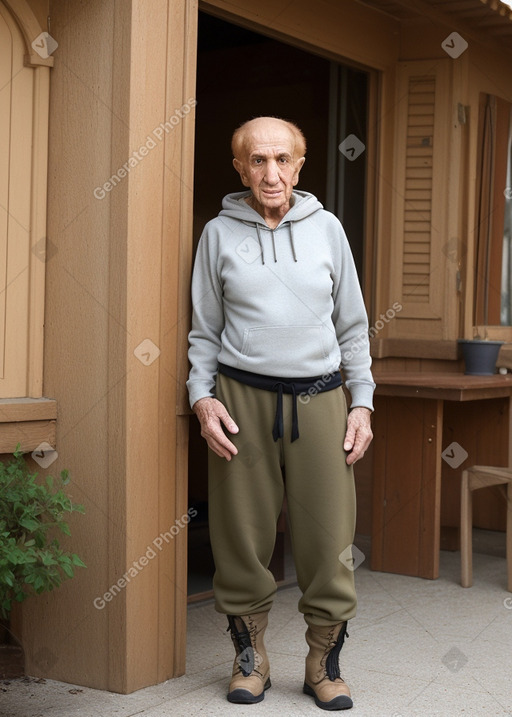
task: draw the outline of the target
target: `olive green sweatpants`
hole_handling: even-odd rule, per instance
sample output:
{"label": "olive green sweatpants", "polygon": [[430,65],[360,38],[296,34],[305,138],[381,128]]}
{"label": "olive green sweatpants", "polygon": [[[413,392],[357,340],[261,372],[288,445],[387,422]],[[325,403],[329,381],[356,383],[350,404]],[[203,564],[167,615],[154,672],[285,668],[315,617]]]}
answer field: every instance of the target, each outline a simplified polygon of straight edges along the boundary
{"label": "olive green sweatpants", "polygon": [[298,399],[299,438],[291,443],[292,395],[283,395],[284,438],[273,441],[272,430],[276,407],[276,393],[251,387],[219,374],[217,378],[216,396],[225,406],[239,427],[239,434],[229,436],[238,449],[238,454],[229,462],[209,450],[209,519],[211,543],[215,562],[214,589],[216,609],[224,614],[243,615],[270,610],[276,589],[274,577],[268,569],[276,538],[276,525],[286,490],[290,532],[299,588],[303,593],[298,606],[309,624],[327,625],[350,619],[356,614],[356,600],[353,569],[347,555],[353,542],[356,510],[353,468],[347,466],[343,443],[346,427],[346,404],[342,388]]}

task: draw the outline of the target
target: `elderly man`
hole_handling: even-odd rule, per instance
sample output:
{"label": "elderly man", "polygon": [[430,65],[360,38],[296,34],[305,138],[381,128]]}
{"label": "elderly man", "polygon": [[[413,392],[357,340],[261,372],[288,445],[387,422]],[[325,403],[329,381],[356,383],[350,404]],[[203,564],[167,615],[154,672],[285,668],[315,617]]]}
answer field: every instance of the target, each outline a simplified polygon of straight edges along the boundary
{"label": "elderly man", "polygon": [[[193,316],[189,355],[192,367],[187,384],[191,403],[209,447],[209,526],[215,563],[214,590],[217,611],[226,614],[236,654],[227,698],[231,703],[260,703],[271,684],[269,662],[263,639],[277,584],[268,568],[275,543],[276,525],[285,492],[296,573],[302,596],[298,604],[307,624],[306,639],[309,646],[303,689],[321,709],[336,710],[352,707],[349,688],[340,676],[339,655],[346,633],[347,621],[355,615],[356,599],[350,556],[355,527],[355,496],[353,464],[362,457],[372,438],[370,423],[374,385],[370,369],[367,318],[351,252],[341,224],[312,194],[295,190],[307,146],[302,132],[292,123],[272,117],[260,117],[244,123],[232,136],[233,163],[248,191],[226,195],[220,215],[207,224],[199,243],[192,281]],[[348,419],[341,379],[341,366],[352,401]]]}

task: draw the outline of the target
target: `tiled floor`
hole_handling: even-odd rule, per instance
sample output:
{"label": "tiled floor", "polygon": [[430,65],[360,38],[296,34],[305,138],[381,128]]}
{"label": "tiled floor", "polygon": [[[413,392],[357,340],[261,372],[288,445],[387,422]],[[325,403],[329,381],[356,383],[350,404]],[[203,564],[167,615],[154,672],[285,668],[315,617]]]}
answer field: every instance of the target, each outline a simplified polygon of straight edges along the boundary
{"label": "tiled floor", "polygon": [[[459,586],[459,553],[442,552],[440,579],[431,581],[369,571],[366,560],[356,571],[360,611],[349,627],[350,638],[346,641],[341,658],[342,674],[353,691],[354,707],[349,714],[361,717],[399,717],[439,715],[453,717],[512,715],[512,594],[507,592],[503,534],[478,532],[474,566],[475,583],[470,590]],[[293,587],[279,591],[271,614],[266,642],[271,662],[273,686],[261,704],[246,707],[227,703],[225,696],[233,656],[224,616],[216,614],[211,604],[199,604],[189,608],[187,675],[181,678],[125,696],[49,681],[43,683],[16,681],[0,685],[0,717],[149,717],[277,715],[284,717],[325,714],[301,691],[306,647],[304,639],[305,624],[296,607],[300,591]],[[364,553],[368,547],[356,540]]]}

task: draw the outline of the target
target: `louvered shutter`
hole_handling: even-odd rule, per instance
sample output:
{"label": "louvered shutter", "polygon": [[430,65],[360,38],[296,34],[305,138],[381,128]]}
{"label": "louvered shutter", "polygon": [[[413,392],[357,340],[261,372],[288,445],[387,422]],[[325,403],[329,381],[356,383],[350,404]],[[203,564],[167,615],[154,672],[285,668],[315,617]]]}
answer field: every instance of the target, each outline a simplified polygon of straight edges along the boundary
{"label": "louvered shutter", "polygon": [[391,240],[391,302],[399,300],[403,307],[391,334],[410,338],[443,338],[443,309],[446,259],[450,251],[450,242],[447,232],[447,185],[449,174],[448,144],[450,124],[449,68],[445,60],[429,62],[414,62],[400,63],[397,80],[397,100],[393,202],[393,230]]}

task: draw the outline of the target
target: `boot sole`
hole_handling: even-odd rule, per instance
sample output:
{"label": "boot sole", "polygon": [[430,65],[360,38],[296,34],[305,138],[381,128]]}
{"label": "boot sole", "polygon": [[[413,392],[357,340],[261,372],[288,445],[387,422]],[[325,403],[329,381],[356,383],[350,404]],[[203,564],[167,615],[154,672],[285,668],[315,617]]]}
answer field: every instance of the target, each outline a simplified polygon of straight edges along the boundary
{"label": "boot sole", "polygon": [[265,691],[271,687],[271,682],[269,677],[264,685],[264,689],[262,693],[258,695],[254,695],[248,690],[238,688],[227,694],[227,700],[232,703],[241,704],[255,704],[263,701],[265,695]]}
{"label": "boot sole", "polygon": [[314,698],[316,704],[319,708],[330,711],[349,709],[353,707],[353,701],[348,695],[340,695],[327,702],[322,702],[317,696],[313,689],[306,683],[303,684],[303,693]]}

